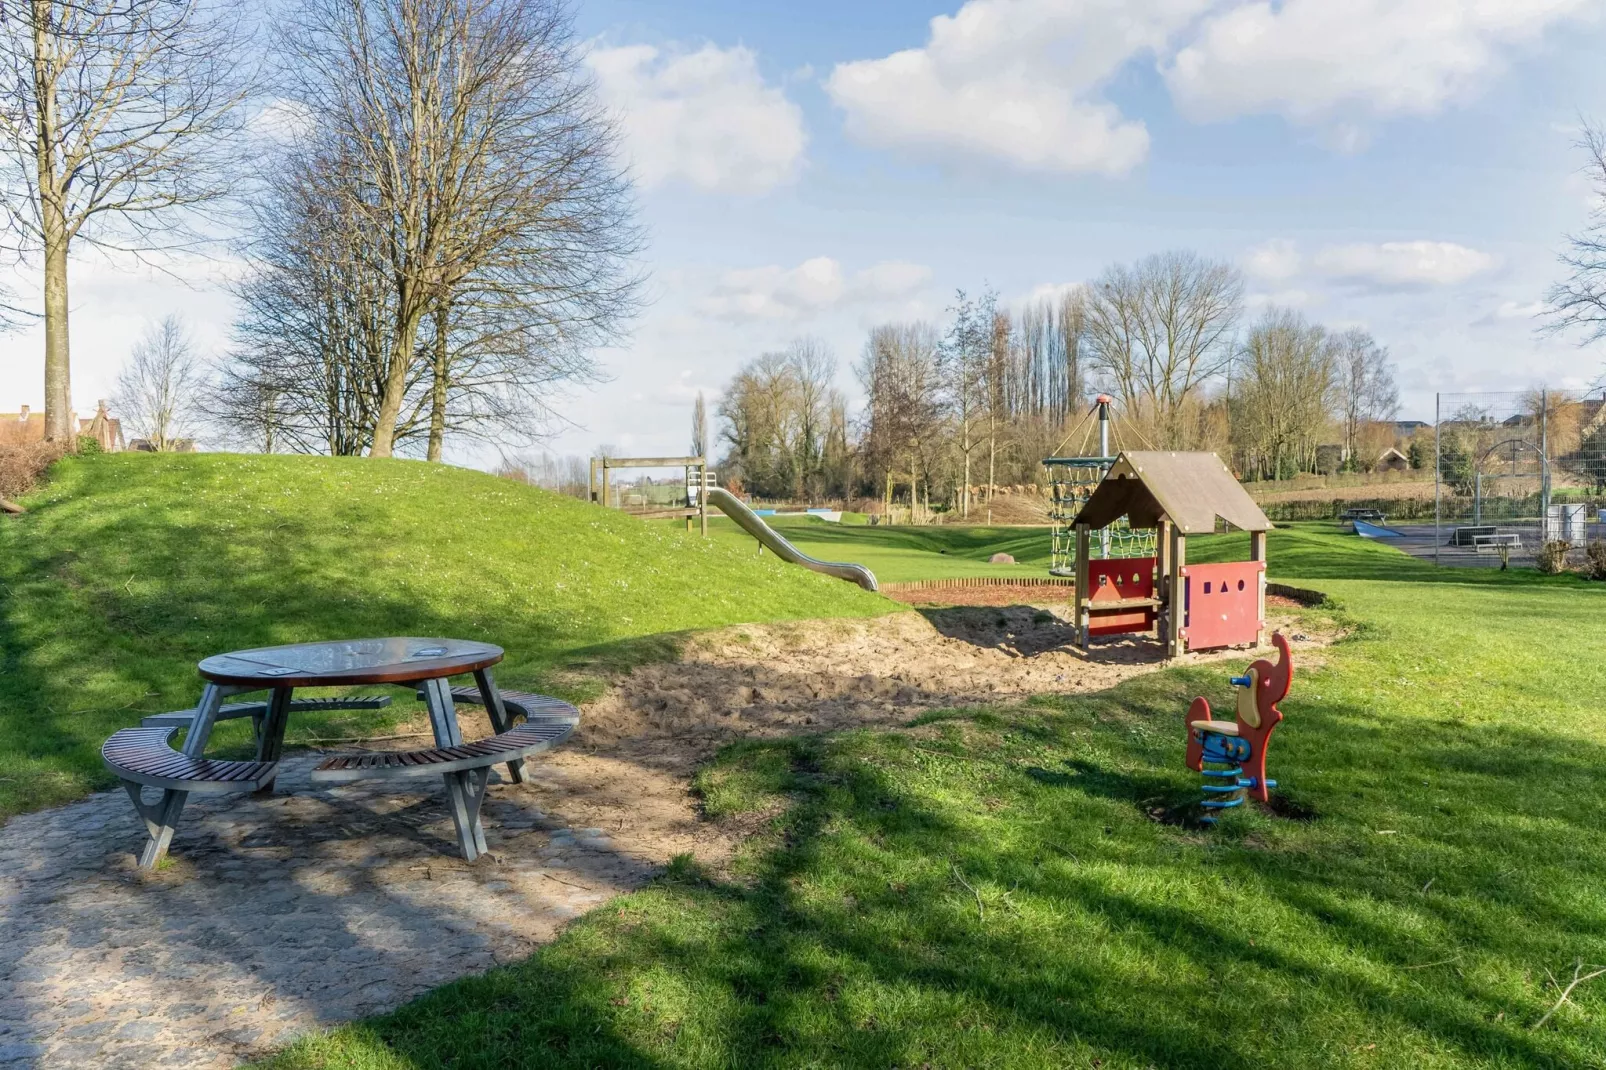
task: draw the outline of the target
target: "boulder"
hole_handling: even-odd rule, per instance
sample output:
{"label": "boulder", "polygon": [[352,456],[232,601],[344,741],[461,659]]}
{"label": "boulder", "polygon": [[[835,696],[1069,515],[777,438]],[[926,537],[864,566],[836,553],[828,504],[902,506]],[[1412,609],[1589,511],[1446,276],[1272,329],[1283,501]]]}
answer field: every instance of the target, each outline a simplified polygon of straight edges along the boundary
{"label": "boulder", "polygon": [[1000,552],[992,555],[989,559],[989,563],[998,564],[1012,564],[1016,563],[1012,555]]}

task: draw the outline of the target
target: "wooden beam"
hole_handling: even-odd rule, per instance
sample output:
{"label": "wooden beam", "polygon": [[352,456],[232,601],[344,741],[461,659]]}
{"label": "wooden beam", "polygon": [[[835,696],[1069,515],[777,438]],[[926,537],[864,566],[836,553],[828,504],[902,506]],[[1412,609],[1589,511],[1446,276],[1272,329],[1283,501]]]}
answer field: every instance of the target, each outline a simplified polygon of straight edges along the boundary
{"label": "wooden beam", "polygon": [[[1266,590],[1267,580],[1266,571],[1261,569],[1258,579],[1258,621],[1255,640],[1256,647],[1263,645],[1265,641],[1266,601]],[[1263,563],[1267,561],[1267,549],[1266,534],[1262,532],[1250,532],[1251,560]]]}
{"label": "wooden beam", "polygon": [[1075,612],[1074,616],[1078,646],[1086,650],[1089,643],[1090,614],[1088,608],[1090,597],[1090,530],[1087,524],[1075,524],[1074,529],[1075,535],[1074,582]]}
{"label": "wooden beam", "polygon": [[704,458],[684,456],[678,457],[602,458],[601,462],[603,469],[626,468],[675,467],[697,466],[704,463]]}
{"label": "wooden beam", "polygon": [[1182,572],[1186,559],[1186,538],[1179,526],[1172,524],[1170,528],[1169,558],[1168,628],[1165,643],[1165,655],[1168,659],[1178,657],[1183,651],[1183,634],[1186,587]]}

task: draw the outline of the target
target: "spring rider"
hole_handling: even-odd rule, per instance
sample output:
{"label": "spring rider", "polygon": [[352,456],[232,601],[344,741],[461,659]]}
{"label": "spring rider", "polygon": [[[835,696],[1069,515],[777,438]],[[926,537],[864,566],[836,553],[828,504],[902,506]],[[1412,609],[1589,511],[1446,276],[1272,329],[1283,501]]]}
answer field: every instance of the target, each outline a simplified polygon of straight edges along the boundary
{"label": "spring rider", "polygon": [[1208,700],[1200,696],[1193,701],[1186,716],[1188,735],[1186,764],[1205,778],[1202,823],[1215,823],[1215,812],[1240,806],[1248,796],[1265,803],[1277,781],[1266,779],[1265,768],[1268,738],[1284,716],[1276,706],[1287,694],[1294,674],[1288,644],[1281,632],[1271,638],[1280,658],[1275,665],[1261,658],[1252,663],[1244,675],[1230,679],[1237,689],[1235,721],[1213,720]]}

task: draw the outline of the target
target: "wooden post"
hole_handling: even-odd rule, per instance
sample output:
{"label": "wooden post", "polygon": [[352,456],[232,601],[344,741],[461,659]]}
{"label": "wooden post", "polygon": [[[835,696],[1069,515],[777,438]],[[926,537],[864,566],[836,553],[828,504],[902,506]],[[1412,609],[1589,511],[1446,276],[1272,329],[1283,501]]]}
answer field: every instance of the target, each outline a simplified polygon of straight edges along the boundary
{"label": "wooden post", "polygon": [[698,493],[701,535],[706,538],[708,533],[708,509],[707,505],[708,473],[706,456],[699,466],[699,495]]}
{"label": "wooden post", "polygon": [[1155,638],[1164,644],[1167,632],[1169,615],[1166,609],[1168,605],[1169,575],[1169,548],[1168,544],[1171,528],[1170,521],[1161,518],[1157,523],[1156,532],[1156,554],[1154,584],[1155,597],[1162,603],[1156,615]]}
{"label": "wooden post", "polygon": [[1168,612],[1168,624],[1165,642],[1165,655],[1168,659],[1178,657],[1183,651],[1183,633],[1186,593],[1186,587],[1182,572],[1186,558],[1186,547],[1185,536],[1178,525],[1172,524],[1170,528],[1168,571],[1169,577],[1167,600]]}
{"label": "wooden post", "polygon": [[595,503],[597,499],[597,476],[598,458],[591,458],[589,466],[588,485],[588,496],[587,501]]}
{"label": "wooden post", "polygon": [[[694,470],[691,465],[687,465],[684,470],[685,472],[685,484],[689,492],[691,488],[692,475]],[[691,534],[692,528],[692,515],[690,509],[690,501],[688,501],[688,508],[685,517],[686,532]]]}
{"label": "wooden post", "polygon": [[601,458],[601,491],[602,495],[601,504],[606,508],[611,508],[610,493],[610,470],[607,458]]}
{"label": "wooden post", "polygon": [[[1256,648],[1265,643],[1266,597],[1267,575],[1263,568],[1258,575],[1258,621],[1255,639]],[[1264,563],[1267,559],[1267,544],[1265,532],[1250,532],[1251,560]]]}
{"label": "wooden post", "polygon": [[1075,538],[1074,580],[1075,616],[1077,643],[1085,651],[1089,645],[1090,613],[1088,606],[1090,599],[1090,527],[1086,524],[1079,523],[1074,526]]}

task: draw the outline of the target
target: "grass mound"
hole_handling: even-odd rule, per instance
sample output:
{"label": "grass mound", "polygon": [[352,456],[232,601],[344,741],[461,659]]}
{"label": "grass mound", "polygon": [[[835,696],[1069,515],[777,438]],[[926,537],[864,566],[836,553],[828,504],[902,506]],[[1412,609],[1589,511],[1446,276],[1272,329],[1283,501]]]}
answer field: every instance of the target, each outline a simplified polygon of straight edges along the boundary
{"label": "grass mound", "polygon": [[[68,800],[107,783],[97,753],[103,738],[146,713],[192,705],[200,690],[194,664],[209,653],[260,645],[370,635],[442,635],[495,642],[509,652],[499,676],[508,684],[551,688],[554,668],[630,662],[668,652],[671,633],[748,621],[877,614],[897,607],[854,586],[749,552],[476,472],[406,461],[216,455],[122,455],[66,458],[27,500],[28,514],[0,519],[0,817]],[[375,730],[410,712],[414,704],[400,701],[389,712],[297,717],[290,737]],[[225,747],[246,730],[236,722],[219,731]]]}

